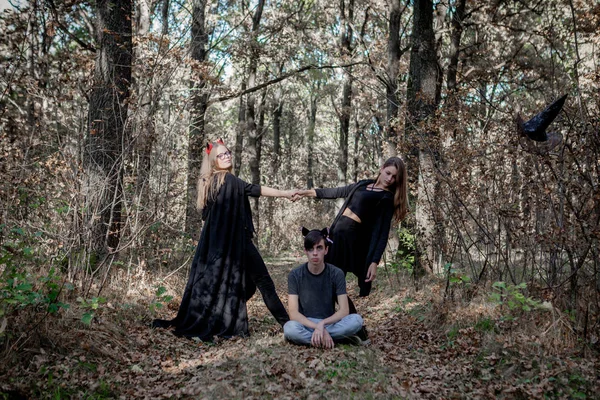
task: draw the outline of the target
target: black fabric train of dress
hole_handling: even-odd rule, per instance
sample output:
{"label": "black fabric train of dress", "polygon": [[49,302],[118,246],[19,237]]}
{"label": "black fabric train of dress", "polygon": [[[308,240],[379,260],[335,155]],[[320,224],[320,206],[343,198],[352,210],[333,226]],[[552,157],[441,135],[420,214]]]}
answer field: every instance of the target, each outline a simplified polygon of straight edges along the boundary
{"label": "black fabric train of dress", "polygon": [[205,341],[211,341],[216,336],[227,338],[234,336],[245,336],[249,335],[246,303],[258,287],[268,308],[281,325],[289,320],[288,314],[276,293],[274,284],[263,261],[251,240],[254,230],[248,196],[260,197],[260,186],[247,183],[227,172],[225,180],[214,202],[209,202],[203,211],[204,224],[191,266],[189,275],[177,316],[171,320],[154,319],[152,326],[163,328],[175,327],[173,333],[178,336],[197,337]]}

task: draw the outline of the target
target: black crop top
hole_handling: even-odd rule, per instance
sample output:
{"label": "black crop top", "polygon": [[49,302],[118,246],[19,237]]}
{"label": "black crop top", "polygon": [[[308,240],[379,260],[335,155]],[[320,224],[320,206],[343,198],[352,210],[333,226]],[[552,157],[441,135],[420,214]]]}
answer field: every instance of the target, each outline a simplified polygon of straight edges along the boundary
{"label": "black crop top", "polygon": [[360,218],[362,222],[368,221],[374,214],[376,210],[376,207],[380,200],[384,198],[389,192],[377,189],[373,190],[369,189],[369,185],[357,189],[347,206],[350,210]]}

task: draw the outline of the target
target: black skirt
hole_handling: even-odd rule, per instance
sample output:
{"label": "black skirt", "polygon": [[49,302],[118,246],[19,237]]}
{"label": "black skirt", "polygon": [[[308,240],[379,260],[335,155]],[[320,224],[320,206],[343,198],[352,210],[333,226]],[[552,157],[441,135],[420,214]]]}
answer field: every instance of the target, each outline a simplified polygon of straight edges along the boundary
{"label": "black skirt", "polygon": [[369,245],[369,232],[365,229],[364,224],[359,223],[348,217],[342,215],[337,222],[334,229],[330,233],[333,243],[330,247],[325,261],[334,265],[343,270],[345,274],[351,272],[357,276],[360,290],[360,296],[364,296],[368,295],[371,289],[371,282],[365,282],[368,267],[366,258],[368,253]]}

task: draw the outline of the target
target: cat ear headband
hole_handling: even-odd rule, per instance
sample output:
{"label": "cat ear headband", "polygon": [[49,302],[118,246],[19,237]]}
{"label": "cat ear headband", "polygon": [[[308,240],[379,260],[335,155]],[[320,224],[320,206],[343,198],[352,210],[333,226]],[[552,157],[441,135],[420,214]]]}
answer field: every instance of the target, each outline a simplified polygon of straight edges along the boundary
{"label": "cat ear headband", "polygon": [[[331,244],[333,244],[333,242],[329,237],[329,228],[324,228],[318,232],[322,233],[321,234],[325,239],[325,240]],[[305,236],[312,231],[304,227],[301,228],[301,229],[303,237],[307,237]]]}
{"label": "cat ear headband", "polygon": [[[208,142],[206,146],[206,154],[209,155],[212,150],[213,146],[213,144],[212,142]],[[223,138],[218,138],[216,141],[217,144],[225,146],[223,145],[225,145],[223,140],[221,139]]]}

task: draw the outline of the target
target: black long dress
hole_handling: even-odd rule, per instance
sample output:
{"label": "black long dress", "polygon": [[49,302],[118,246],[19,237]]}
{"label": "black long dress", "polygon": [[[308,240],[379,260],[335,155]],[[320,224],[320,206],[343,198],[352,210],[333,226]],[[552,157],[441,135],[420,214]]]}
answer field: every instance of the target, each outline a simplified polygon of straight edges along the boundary
{"label": "black long dress", "polygon": [[245,250],[248,233],[253,231],[248,195],[260,196],[260,186],[248,184],[228,172],[214,202],[208,203],[203,213],[204,225],[191,267],[189,277],[176,319],[170,320],[153,320],[153,326],[165,328],[173,326],[175,336],[197,337],[205,341],[211,341],[215,337],[248,336],[248,323],[246,301],[256,288],[246,286]]}

